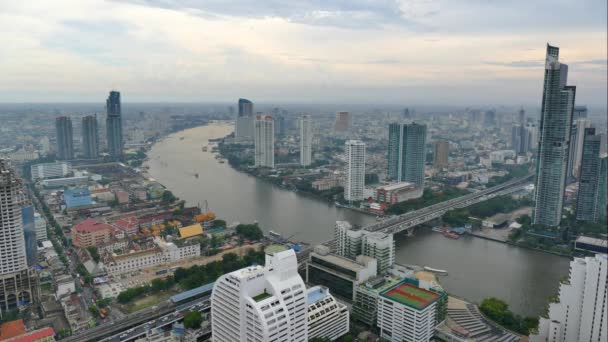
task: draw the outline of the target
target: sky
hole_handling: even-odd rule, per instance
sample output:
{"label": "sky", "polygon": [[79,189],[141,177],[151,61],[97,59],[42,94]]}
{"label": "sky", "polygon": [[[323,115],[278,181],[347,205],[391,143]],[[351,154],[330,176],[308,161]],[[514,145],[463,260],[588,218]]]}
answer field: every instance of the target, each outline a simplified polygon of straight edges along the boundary
{"label": "sky", "polygon": [[577,86],[576,103],[606,107],[607,98],[607,0],[377,0],[268,0],[82,0],[24,1],[0,0],[0,102],[103,102],[110,88],[120,90],[125,102],[231,102],[240,97],[262,102],[287,103],[346,103],[448,105],[539,105],[541,100],[544,55],[547,42],[560,47],[560,60],[569,65],[569,83]]}

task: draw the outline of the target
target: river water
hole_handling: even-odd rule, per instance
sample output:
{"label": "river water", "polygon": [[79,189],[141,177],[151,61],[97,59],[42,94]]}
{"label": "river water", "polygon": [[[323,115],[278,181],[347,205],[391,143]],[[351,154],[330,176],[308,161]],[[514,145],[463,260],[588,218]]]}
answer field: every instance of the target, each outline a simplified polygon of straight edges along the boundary
{"label": "river water", "polygon": [[[206,200],[210,210],[229,223],[236,222],[250,223],[257,220],[265,230],[274,230],[294,240],[318,243],[332,238],[335,220],[345,220],[364,226],[375,221],[373,217],[349,210],[340,208],[313,198],[282,189],[231,168],[227,163],[220,164],[211,152],[203,152],[202,147],[207,145],[208,139],[222,137],[230,133],[233,128],[231,124],[212,124],[175,133],[155,144],[149,153],[149,174],[190,205],[204,205]],[[568,274],[568,259],[545,253],[528,250],[478,238],[466,237],[455,240],[446,238],[437,233],[422,231],[411,237],[397,236],[396,262],[404,264],[414,264],[448,270],[449,275],[439,279],[447,292],[474,302],[493,296],[505,300],[515,312],[524,315],[537,315],[542,312],[549,296],[557,292],[560,278]]]}

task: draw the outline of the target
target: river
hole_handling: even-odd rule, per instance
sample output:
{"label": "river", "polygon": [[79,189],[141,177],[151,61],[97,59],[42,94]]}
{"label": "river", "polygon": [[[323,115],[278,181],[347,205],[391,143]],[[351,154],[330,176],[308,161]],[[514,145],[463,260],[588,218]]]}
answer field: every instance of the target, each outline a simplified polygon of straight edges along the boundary
{"label": "river", "polygon": [[[257,220],[265,230],[273,230],[295,240],[318,243],[332,238],[335,220],[345,220],[364,226],[376,220],[371,216],[334,206],[316,199],[285,190],[233,169],[226,163],[220,164],[211,152],[202,151],[208,140],[225,136],[233,130],[232,125],[217,123],[190,129],[170,135],[154,145],[149,153],[149,174],[190,205],[203,205],[206,199],[210,210],[229,223],[236,222],[250,223]],[[437,233],[422,231],[411,237],[398,236],[396,258],[397,263],[427,266],[448,270],[449,275],[439,279],[448,292],[474,302],[493,295],[508,302],[514,312],[524,315],[537,315],[542,312],[549,296],[557,292],[559,279],[568,274],[569,259],[545,253],[528,250],[478,238],[466,237],[456,240],[446,238]]]}

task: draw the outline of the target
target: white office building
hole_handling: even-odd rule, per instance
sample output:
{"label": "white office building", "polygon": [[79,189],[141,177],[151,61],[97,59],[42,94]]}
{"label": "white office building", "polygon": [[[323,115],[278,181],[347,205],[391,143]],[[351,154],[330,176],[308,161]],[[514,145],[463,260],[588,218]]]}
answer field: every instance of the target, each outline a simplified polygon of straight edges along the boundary
{"label": "white office building", "polygon": [[530,342],[607,341],[608,339],[608,256],[604,254],[596,254],[595,257],[575,258],[570,264],[569,280],[560,284],[559,297],[558,301],[549,305],[548,319],[541,316],[537,333],[530,335]]}
{"label": "white office building", "polygon": [[286,250],[266,255],[265,266],[253,266],[241,269],[222,276],[215,282],[211,299],[211,314],[212,334],[214,342],[296,342],[308,340],[307,323],[308,312],[307,293],[303,280],[299,275],[296,255],[293,250]]}
{"label": "white office building", "polygon": [[38,213],[34,213],[34,223],[35,227],[36,239],[38,241],[44,241],[48,239],[47,234],[47,227],[46,222],[42,216]]}
{"label": "white office building", "polygon": [[329,288],[322,286],[315,286],[308,289],[307,295],[308,309],[308,339],[319,338],[325,338],[333,341],[349,332],[349,312],[347,306],[339,302],[329,293]]}
{"label": "white office building", "polygon": [[58,178],[67,176],[71,171],[71,167],[70,163],[64,162],[57,162],[55,163],[50,163],[36,164],[31,166],[31,176],[33,180],[51,178]]}
{"label": "white office building", "polygon": [[305,115],[301,117],[299,127],[300,125],[300,164],[303,166],[307,166],[311,164],[312,160],[312,123],[311,119],[309,115]]}
{"label": "white office building", "polygon": [[380,338],[390,341],[414,341],[418,342],[429,341],[434,337],[434,330],[437,324],[436,318],[438,301],[442,296],[438,293],[421,288],[407,280],[405,280],[382,292],[379,297],[378,306],[378,319],[377,324],[380,329]]}
{"label": "white office building", "polygon": [[334,230],[334,245],[336,249],[336,254],[350,259],[354,259],[359,255],[364,255],[373,258],[377,260],[377,270],[378,274],[384,273],[394,264],[395,258],[395,246],[393,234],[388,234],[381,232],[372,232],[364,230],[353,230],[349,222],[345,221],[337,221]]}
{"label": "white office building", "polygon": [[344,198],[348,201],[360,201],[364,199],[365,173],[365,152],[366,146],[363,142],[356,140],[349,140],[345,142],[346,150],[345,148],[347,165],[346,174],[346,182],[344,190]]}
{"label": "white office building", "polygon": [[263,167],[274,168],[274,121],[272,116],[257,116],[254,123],[254,141],[255,149],[254,153],[255,161],[255,167]]}

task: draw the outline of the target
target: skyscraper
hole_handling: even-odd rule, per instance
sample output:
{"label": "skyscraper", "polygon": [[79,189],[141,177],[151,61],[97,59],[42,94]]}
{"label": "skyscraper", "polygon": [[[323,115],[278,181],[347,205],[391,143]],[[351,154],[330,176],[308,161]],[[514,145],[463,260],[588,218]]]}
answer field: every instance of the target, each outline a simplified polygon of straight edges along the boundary
{"label": "skyscraper", "polygon": [[19,303],[29,303],[34,297],[34,282],[30,275],[27,264],[25,238],[23,223],[23,209],[27,203],[22,183],[11,168],[6,160],[0,158],[0,250],[1,254],[0,259],[0,316],[4,312],[16,309]]}
{"label": "skyscraper", "polygon": [[577,220],[596,222],[598,218],[599,211],[598,202],[600,174],[601,169],[600,150],[601,137],[595,134],[595,128],[586,128],[584,134],[584,141],[582,151],[582,158],[579,181],[579,186],[576,211],[576,216]]}
{"label": "skyscraper", "polygon": [[547,45],[543,94],[541,112],[539,145],[536,177],[534,223],[550,226],[558,226],[562,215],[564,191],[566,181],[568,162],[568,152],[576,87],[567,85],[568,66],[559,62],[559,48]]}
{"label": "skyscraper", "polygon": [[541,315],[537,332],[530,335],[530,342],[539,342],[554,341],[559,342],[582,341],[606,341],[608,337],[608,321],[607,317],[608,299],[608,284],[606,280],[608,276],[608,256],[604,254],[597,254],[593,257],[577,258],[570,262],[569,280],[560,283],[559,294],[559,300],[549,304],[548,318]]}
{"label": "skyscraper", "polygon": [[496,125],[496,112],[493,110],[488,110],[484,112],[484,127],[492,127]]}
{"label": "skyscraper", "polygon": [[57,148],[57,155],[58,159],[63,160],[69,160],[74,159],[73,132],[72,123],[70,117],[64,116],[56,117]]}
{"label": "skyscraper", "polygon": [[409,108],[405,108],[403,111],[402,115],[403,119],[407,119],[406,120],[411,118],[411,114],[410,113]]}
{"label": "skyscraper", "polygon": [[274,168],[274,122],[272,116],[257,116],[254,122],[254,138],[255,152],[254,150],[255,167],[263,167]]}
{"label": "skyscraper", "polygon": [[400,182],[404,181],[413,183],[419,186],[424,186],[424,168],[426,155],[425,151],[426,137],[426,126],[414,123],[408,124],[402,124],[394,123],[389,125],[388,162],[388,177],[396,181]]}
{"label": "skyscraper", "polygon": [[300,164],[303,166],[307,166],[311,164],[312,160],[312,134],[311,119],[309,115],[304,115],[300,120]]}
{"label": "skyscraper", "polygon": [[215,282],[211,299],[211,323],[213,340],[219,342],[257,342],[274,341],[303,342],[308,341],[307,322],[308,313],[306,287],[298,272],[298,264],[294,250],[288,250],[271,253],[267,252],[265,266],[251,266],[223,275]]}
{"label": "skyscraper", "polygon": [[107,144],[108,152],[111,156],[116,158],[122,156],[123,145],[122,122],[122,118],[120,92],[116,91],[111,91],[106,102],[107,115],[106,122]]}
{"label": "skyscraper", "polygon": [[608,214],[608,156],[603,155],[600,160],[600,172],[598,190],[598,221],[606,221]]}
{"label": "skyscraper", "polygon": [[345,148],[347,163],[346,177],[347,176],[344,192],[344,198],[348,201],[360,201],[364,199],[363,191],[365,184],[365,152],[366,146],[363,142],[356,140],[349,140],[345,142],[346,150]]}
{"label": "skyscraper", "polygon": [[254,118],[253,103],[249,100],[241,98],[238,101],[238,115],[236,119],[235,128],[235,137],[243,139],[244,138],[252,138],[254,135]]}
{"label": "skyscraper", "polygon": [[351,115],[349,112],[337,112],[334,127],[334,132],[337,133],[348,133],[350,130],[352,124]]}
{"label": "skyscraper", "polygon": [[584,141],[585,133],[586,129],[591,127],[591,120],[584,118],[580,118],[573,122],[571,133],[571,137],[569,151],[569,156],[568,160],[569,164],[568,169],[568,176],[578,178],[581,165],[581,161]]}
{"label": "skyscraper", "polygon": [[99,154],[99,141],[97,120],[96,116],[86,116],[82,118],[82,134],[83,150],[84,158],[89,159],[94,159],[98,158]]}
{"label": "skyscraper", "polygon": [[440,168],[447,167],[448,165],[449,146],[449,142],[444,140],[439,140],[434,143],[434,166]]}

